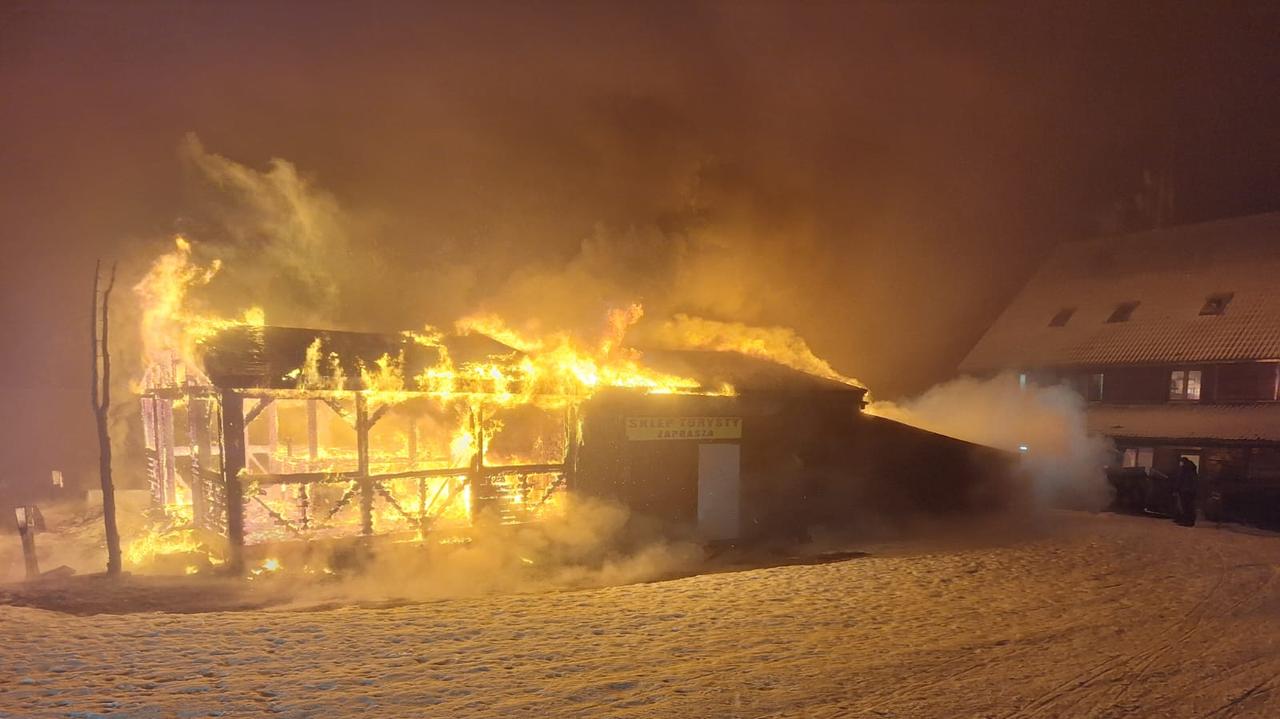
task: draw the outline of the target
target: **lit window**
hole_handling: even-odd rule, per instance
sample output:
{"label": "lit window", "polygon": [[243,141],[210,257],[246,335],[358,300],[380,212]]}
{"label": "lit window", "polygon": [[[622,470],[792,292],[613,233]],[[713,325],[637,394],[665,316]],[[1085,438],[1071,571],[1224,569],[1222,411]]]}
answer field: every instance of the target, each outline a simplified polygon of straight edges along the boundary
{"label": "lit window", "polygon": [[1201,391],[1201,370],[1173,370],[1170,375],[1169,394],[1169,400],[1185,400],[1196,401],[1200,399]]}
{"label": "lit window", "polygon": [[1127,468],[1139,467],[1146,468],[1150,468],[1153,466],[1154,448],[1125,448],[1123,458],[1123,466]]}
{"label": "lit window", "polygon": [[1227,306],[1233,298],[1234,293],[1217,293],[1207,297],[1199,313],[1201,315],[1220,315],[1224,314]]}
{"label": "lit window", "polygon": [[1118,304],[1106,321],[1108,323],[1115,323],[1128,321],[1134,311],[1140,303],[1137,301],[1129,301]]}
{"label": "lit window", "polygon": [[1067,324],[1075,312],[1076,308],[1072,307],[1066,307],[1059,310],[1052,318],[1049,324],[1050,327],[1061,327]]}

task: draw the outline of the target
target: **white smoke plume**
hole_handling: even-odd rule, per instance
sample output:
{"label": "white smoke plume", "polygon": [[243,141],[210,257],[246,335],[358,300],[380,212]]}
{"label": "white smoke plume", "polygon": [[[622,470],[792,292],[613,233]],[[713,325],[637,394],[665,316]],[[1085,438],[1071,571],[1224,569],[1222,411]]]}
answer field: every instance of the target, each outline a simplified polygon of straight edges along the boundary
{"label": "white smoke plume", "polygon": [[[584,497],[571,497],[564,511],[532,525],[478,525],[467,532],[466,542],[448,533],[430,532],[419,541],[331,544],[323,542],[298,542],[248,547],[246,566],[253,585],[233,591],[245,601],[297,607],[355,603],[408,602],[499,593],[552,591],[643,582],[689,574],[704,567],[708,558],[700,544],[640,530],[628,522],[629,511],[615,504]],[[48,570],[64,565],[80,573],[101,572],[103,545],[100,505],[90,502],[46,507],[49,533],[41,534],[37,546],[41,567]],[[213,582],[223,575],[194,544],[180,553],[159,555],[128,563],[126,570],[141,577],[168,577],[199,570],[193,582]],[[144,490],[121,493],[122,533],[127,558],[134,542],[147,541],[150,535],[141,513],[149,500]],[[16,540],[0,545],[0,581],[17,581],[23,574],[22,556]],[[198,611],[212,605],[198,596],[186,598],[171,593],[163,600],[170,611]],[[95,600],[104,611],[130,611],[128,596],[113,598],[105,595]]]}
{"label": "white smoke plume", "polygon": [[1043,505],[1053,504],[1099,509],[1111,498],[1103,470],[1112,446],[1107,439],[1088,433],[1085,420],[1085,404],[1080,395],[1064,385],[1044,387],[1031,384],[1023,386],[1016,374],[1004,373],[989,379],[964,377],[933,387],[918,397],[901,402],[873,402],[865,411],[951,437],[1022,454],[1022,464],[1032,481],[1033,497]]}
{"label": "white smoke plume", "polygon": [[[344,557],[332,555],[312,558],[338,567],[337,581],[318,585],[308,582],[304,590],[295,592],[296,602],[417,600],[499,593],[542,591],[623,584],[660,579],[692,571],[706,559],[701,545],[653,536],[634,537],[627,522],[628,510],[617,505],[583,497],[573,497],[563,514],[529,525],[478,525],[470,530],[467,544],[436,543],[434,536],[413,545],[380,544],[343,567]],[[296,559],[281,555],[282,572],[299,569]]]}

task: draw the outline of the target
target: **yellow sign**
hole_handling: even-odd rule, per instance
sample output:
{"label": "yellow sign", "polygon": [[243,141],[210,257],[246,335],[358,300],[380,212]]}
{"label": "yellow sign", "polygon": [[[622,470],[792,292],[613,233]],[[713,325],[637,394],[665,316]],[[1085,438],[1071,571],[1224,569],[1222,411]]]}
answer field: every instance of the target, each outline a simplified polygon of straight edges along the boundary
{"label": "yellow sign", "polygon": [[697,439],[701,440],[722,439],[740,439],[742,435],[742,420],[738,417],[626,417],[626,438],[632,441]]}

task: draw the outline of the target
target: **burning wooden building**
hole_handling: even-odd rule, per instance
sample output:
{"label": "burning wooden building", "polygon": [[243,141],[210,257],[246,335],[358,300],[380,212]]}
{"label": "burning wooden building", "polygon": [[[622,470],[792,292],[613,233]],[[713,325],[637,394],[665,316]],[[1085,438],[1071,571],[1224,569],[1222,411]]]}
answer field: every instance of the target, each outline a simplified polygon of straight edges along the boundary
{"label": "burning wooden building", "polygon": [[604,364],[556,351],[531,355],[484,335],[367,334],[237,324],[202,339],[198,357],[152,364],[146,375],[142,404],[151,491],[155,505],[186,514],[199,532],[222,542],[237,565],[246,545],[378,536],[419,539],[430,533],[464,532],[476,521],[515,523],[537,520],[560,503],[566,491],[618,501],[634,513],[713,541],[801,533],[811,524],[847,524],[864,512],[949,511],[973,506],[983,482],[1004,459],[1000,453],[861,414],[865,388],[734,352],[652,350],[642,356],[628,349]]}
{"label": "burning wooden building", "polygon": [[[375,535],[412,535],[469,524],[474,515],[490,514],[500,521],[521,521],[538,516],[566,481],[576,440],[575,404],[560,397],[516,398],[520,390],[509,383],[521,353],[481,335],[424,338],[410,333],[388,335],[242,325],[220,331],[203,343],[199,364],[176,357],[149,367],[141,400],[151,492],[155,505],[188,512],[196,529],[225,538],[234,561],[245,544]],[[505,422],[520,426],[518,432],[501,432]],[[405,374],[420,381],[406,385]]]}
{"label": "burning wooden building", "polygon": [[735,352],[659,351],[645,353],[649,366],[695,378],[706,386],[733,385],[732,395],[601,393],[587,404],[582,416],[582,446],[577,459],[574,492],[610,498],[663,525],[688,528],[703,540],[793,539],[806,536],[810,527],[888,526],[902,520],[1000,508],[1017,493],[1008,486],[1015,478],[1014,458],[1005,452],[940,435],[862,412],[867,389]]}

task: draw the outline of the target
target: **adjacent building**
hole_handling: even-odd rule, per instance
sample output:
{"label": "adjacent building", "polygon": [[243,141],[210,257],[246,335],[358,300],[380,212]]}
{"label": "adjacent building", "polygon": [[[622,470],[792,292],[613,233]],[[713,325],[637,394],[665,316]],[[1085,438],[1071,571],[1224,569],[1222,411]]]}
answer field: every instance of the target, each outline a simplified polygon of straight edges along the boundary
{"label": "adjacent building", "polygon": [[1024,382],[1069,384],[1086,400],[1089,429],[1115,440],[1117,466],[1150,468],[1171,476],[1184,455],[1197,464],[1209,490],[1222,498],[1211,510],[1228,518],[1267,524],[1280,523],[1280,298],[1280,213],[1273,213],[1065,244],[1055,250],[961,363],[961,371],[971,374],[1017,371]]}

